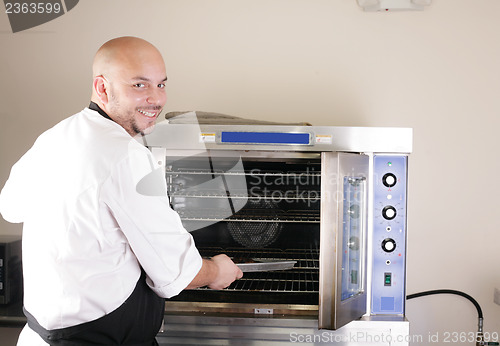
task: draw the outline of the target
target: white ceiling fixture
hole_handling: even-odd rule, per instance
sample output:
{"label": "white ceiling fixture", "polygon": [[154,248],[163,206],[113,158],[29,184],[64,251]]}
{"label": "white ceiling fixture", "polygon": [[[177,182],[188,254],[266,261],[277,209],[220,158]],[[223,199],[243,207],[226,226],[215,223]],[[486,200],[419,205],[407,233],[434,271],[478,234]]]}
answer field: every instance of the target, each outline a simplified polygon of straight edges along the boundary
{"label": "white ceiling fixture", "polygon": [[431,5],[432,0],[357,0],[358,4],[366,11],[391,11],[414,10],[423,10],[425,6]]}

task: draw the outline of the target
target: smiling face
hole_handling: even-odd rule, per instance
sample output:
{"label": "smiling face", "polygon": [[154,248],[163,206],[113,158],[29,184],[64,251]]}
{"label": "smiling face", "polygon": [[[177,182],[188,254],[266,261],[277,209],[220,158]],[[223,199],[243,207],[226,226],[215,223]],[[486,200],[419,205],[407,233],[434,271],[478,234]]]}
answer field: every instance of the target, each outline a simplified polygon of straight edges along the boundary
{"label": "smiling face", "polygon": [[165,83],[167,79],[163,59],[157,49],[146,41],[135,38],[121,38],[110,41],[99,50],[94,61],[94,85],[92,98],[113,120],[119,124],[132,136],[142,133],[148,133],[152,131],[156,121],[166,101]]}
{"label": "smiling face", "polygon": [[110,81],[109,96],[109,100],[105,110],[108,115],[119,124],[132,136],[142,133],[148,133],[152,131],[156,120],[160,113],[166,101],[165,84],[166,80],[164,68],[154,69],[154,63],[139,71],[139,68],[129,68],[125,69]]}

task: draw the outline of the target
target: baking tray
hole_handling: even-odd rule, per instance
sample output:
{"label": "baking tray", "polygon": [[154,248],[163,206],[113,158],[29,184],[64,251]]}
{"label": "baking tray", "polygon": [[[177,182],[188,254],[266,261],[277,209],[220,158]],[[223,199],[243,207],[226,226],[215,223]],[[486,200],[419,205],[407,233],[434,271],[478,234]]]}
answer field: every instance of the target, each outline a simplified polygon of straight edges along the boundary
{"label": "baking tray", "polygon": [[244,272],[263,272],[270,271],[285,270],[292,269],[297,262],[298,261],[277,261],[273,259],[253,258],[251,263],[237,263],[237,266]]}

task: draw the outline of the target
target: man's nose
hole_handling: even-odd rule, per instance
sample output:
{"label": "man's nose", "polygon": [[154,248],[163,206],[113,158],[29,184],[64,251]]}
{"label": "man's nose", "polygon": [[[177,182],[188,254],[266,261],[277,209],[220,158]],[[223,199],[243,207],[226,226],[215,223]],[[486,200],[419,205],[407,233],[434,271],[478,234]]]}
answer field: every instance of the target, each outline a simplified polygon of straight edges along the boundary
{"label": "man's nose", "polygon": [[157,104],[164,105],[166,101],[166,94],[164,90],[163,89],[159,89],[157,90],[153,90],[148,96],[146,100],[149,104]]}

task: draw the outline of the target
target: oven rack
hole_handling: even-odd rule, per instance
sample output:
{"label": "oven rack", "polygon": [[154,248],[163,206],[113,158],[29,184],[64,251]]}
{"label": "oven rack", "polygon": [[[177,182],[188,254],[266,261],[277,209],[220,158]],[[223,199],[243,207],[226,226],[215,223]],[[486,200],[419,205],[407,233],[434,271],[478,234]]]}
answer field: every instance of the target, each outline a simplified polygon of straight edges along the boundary
{"label": "oven rack", "polygon": [[277,177],[297,178],[306,177],[321,177],[321,171],[292,171],[294,172],[286,171],[256,171],[255,169],[250,171],[232,170],[225,171],[223,170],[194,169],[178,170],[172,170],[166,169],[166,175],[180,176],[185,175],[214,175],[237,176],[250,176]]}
{"label": "oven rack", "polygon": [[210,257],[220,253],[225,253],[236,262],[240,262],[246,259],[261,259],[281,261],[289,260],[297,262],[293,268],[289,270],[262,272],[253,272],[245,273],[241,279],[234,282],[224,290],[229,291],[293,293],[319,293],[319,250],[315,249],[293,249],[285,250],[275,249],[253,250],[237,248],[233,249],[211,248],[203,248],[199,251],[205,256]]}
{"label": "oven rack", "polygon": [[288,271],[262,272],[254,272],[246,273],[241,279],[234,282],[225,290],[229,291],[256,291],[261,292],[314,293],[319,292],[319,272],[307,271],[302,271],[293,269]]}
{"label": "oven rack", "polygon": [[275,209],[247,210],[241,210],[237,213],[227,217],[227,214],[224,214],[217,210],[209,209],[199,209],[195,211],[189,210],[179,210],[177,211],[182,221],[209,221],[246,222],[263,222],[298,223],[320,223],[320,216],[318,211],[314,210],[289,210],[287,211]]}
{"label": "oven rack", "polygon": [[207,247],[199,248],[200,253],[205,257],[211,257],[221,253],[225,253],[228,256],[236,260],[240,260],[258,258],[269,260],[290,261],[296,261],[297,263],[294,267],[294,269],[307,270],[319,270],[319,249],[285,249],[287,250],[269,248],[263,249],[233,248]]}
{"label": "oven rack", "polygon": [[297,190],[299,189],[282,191],[275,189],[276,190],[268,190],[260,191],[258,195],[255,191],[251,190],[249,195],[248,190],[241,191],[233,190],[225,192],[220,190],[198,190],[200,191],[181,190],[169,192],[169,196],[173,198],[179,197],[186,198],[224,198],[245,199],[257,201],[264,200],[277,201],[275,202],[286,201],[288,202],[293,201],[309,201],[318,202],[321,198],[320,191],[314,190]]}
{"label": "oven rack", "polygon": [[311,268],[315,269],[319,268],[317,264],[319,263],[319,249],[314,248],[308,249],[283,249],[277,248],[255,249],[251,249],[236,247],[225,248],[219,247],[202,247],[198,250],[205,256],[213,256],[222,252],[233,258],[267,258],[279,260],[302,261],[306,261],[305,268]]}

